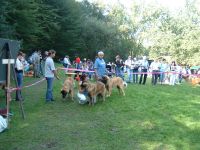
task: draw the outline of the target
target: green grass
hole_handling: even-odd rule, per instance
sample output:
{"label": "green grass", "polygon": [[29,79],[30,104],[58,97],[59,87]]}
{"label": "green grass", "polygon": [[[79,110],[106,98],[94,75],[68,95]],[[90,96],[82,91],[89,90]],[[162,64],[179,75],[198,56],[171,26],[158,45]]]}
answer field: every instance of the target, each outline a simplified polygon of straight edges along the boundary
{"label": "green grass", "polygon": [[[149,82],[147,85],[128,85],[125,91],[127,95],[124,97],[120,96],[115,88],[111,97],[107,98],[105,102],[99,101],[93,108],[86,105],[80,105],[76,102],[69,100],[63,102],[60,94],[61,82],[65,79],[62,77],[60,81],[55,80],[54,85],[54,94],[56,101],[50,104],[45,104],[45,99],[46,81],[40,84],[23,90],[23,94],[25,98],[24,109],[26,117],[23,121],[18,103],[14,101],[11,102],[11,109],[14,114],[11,119],[10,126],[8,130],[0,134],[0,149],[5,150],[41,150],[45,149],[60,150],[146,150],[200,150],[200,88],[191,86],[185,83],[183,85],[171,86],[163,85],[151,86]],[[26,78],[24,84],[32,83],[36,80],[31,78]],[[1,90],[0,97],[2,100],[2,92]]]}

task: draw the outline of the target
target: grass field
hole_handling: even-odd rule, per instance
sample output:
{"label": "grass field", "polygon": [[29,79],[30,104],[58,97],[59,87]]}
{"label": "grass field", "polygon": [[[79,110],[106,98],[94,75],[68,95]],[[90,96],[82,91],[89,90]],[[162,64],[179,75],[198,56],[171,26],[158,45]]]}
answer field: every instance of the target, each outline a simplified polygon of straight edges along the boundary
{"label": "grass field", "polygon": [[[23,121],[19,107],[18,102],[11,101],[11,110],[14,115],[12,116],[9,129],[0,134],[0,150],[41,150],[45,149],[60,150],[200,150],[200,87],[193,87],[185,83],[181,85],[173,86],[151,86],[149,82],[146,86],[129,84],[125,91],[127,95],[124,97],[120,96],[115,88],[113,95],[104,102],[100,101],[93,107],[86,105],[81,105],[76,102],[68,101],[63,101],[60,94],[61,82],[65,79],[62,77],[60,81],[55,80],[54,85],[54,94],[56,101],[47,105],[44,98],[46,87],[45,81],[38,85],[23,90],[23,94],[25,99],[24,108],[26,117]],[[26,78],[24,84],[33,83],[36,79],[30,78]],[[3,101],[2,90],[0,96],[1,102]]]}

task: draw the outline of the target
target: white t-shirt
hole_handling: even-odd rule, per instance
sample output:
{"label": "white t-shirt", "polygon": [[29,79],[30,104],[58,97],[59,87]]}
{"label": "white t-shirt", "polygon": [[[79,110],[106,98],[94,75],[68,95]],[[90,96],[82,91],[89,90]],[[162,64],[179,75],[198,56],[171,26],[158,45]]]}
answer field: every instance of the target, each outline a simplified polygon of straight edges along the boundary
{"label": "white t-shirt", "polygon": [[148,69],[149,65],[147,60],[142,60],[140,61],[141,69]]}
{"label": "white t-shirt", "polygon": [[160,64],[161,63],[156,62],[152,62],[150,66],[150,67],[152,71],[155,70],[159,70]]}
{"label": "white t-shirt", "polygon": [[54,76],[53,70],[55,70],[55,68],[53,60],[51,57],[47,57],[46,61],[45,62],[45,77],[53,78]]}
{"label": "white t-shirt", "polygon": [[133,69],[132,65],[133,61],[131,59],[127,59],[125,62],[125,64],[129,69]]}
{"label": "white t-shirt", "polygon": [[24,66],[22,62],[23,61],[21,61],[17,58],[16,60],[15,67],[18,71],[21,70],[23,70]]}
{"label": "white t-shirt", "polygon": [[69,59],[65,57],[63,61],[64,64],[66,64],[70,65],[70,63]]}

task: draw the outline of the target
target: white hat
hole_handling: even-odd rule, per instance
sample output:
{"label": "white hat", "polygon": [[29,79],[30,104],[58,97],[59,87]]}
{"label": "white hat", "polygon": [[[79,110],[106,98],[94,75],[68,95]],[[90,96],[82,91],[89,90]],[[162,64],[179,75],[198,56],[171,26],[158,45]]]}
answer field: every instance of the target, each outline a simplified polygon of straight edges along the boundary
{"label": "white hat", "polygon": [[98,54],[99,55],[104,55],[103,51],[99,51]]}

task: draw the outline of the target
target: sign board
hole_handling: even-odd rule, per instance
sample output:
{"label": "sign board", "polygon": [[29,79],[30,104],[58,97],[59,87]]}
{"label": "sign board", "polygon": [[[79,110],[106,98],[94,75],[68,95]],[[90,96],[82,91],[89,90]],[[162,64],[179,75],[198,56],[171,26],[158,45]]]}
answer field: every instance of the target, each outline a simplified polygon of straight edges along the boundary
{"label": "sign board", "polygon": [[2,62],[2,64],[8,64],[10,60],[10,64],[14,64],[15,63],[15,59],[3,59]]}

